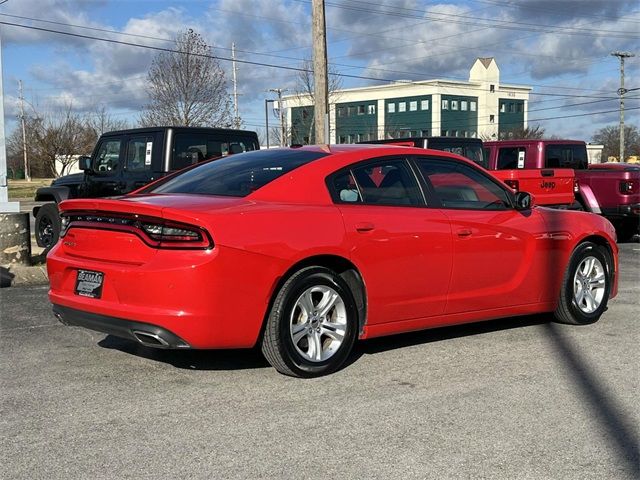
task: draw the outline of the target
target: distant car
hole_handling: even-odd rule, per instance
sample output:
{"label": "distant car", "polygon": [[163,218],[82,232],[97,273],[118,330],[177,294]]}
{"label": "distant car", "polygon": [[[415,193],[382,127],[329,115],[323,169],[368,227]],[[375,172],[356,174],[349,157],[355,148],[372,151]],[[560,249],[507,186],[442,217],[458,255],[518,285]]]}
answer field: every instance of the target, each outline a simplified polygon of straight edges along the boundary
{"label": "distant car", "polygon": [[618,250],[613,227],[605,218],[585,212],[556,210],[534,207],[529,193],[515,193],[484,170],[462,157],[440,151],[391,146],[343,145],[254,151],[191,167],[119,199],[79,199],[62,202],[62,239],[49,253],[47,261],[54,311],[60,321],[135,340],[146,346],[183,349],[248,348],[258,344],[270,364],[286,375],[309,377],[329,373],[343,366],[356,340],[447,325],[551,311],[559,321],[584,325],[598,320],[617,291]]}

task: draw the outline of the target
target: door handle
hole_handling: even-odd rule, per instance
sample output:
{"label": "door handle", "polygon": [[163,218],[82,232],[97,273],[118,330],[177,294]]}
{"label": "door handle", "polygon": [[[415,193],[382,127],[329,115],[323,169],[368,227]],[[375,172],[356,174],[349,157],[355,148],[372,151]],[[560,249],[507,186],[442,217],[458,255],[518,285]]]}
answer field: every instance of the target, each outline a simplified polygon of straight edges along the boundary
{"label": "door handle", "polygon": [[461,229],[457,231],[457,235],[460,237],[467,237],[471,235],[472,235],[472,231],[469,229]]}
{"label": "door handle", "polygon": [[373,223],[369,222],[363,222],[355,224],[355,227],[358,232],[367,232],[373,230],[375,227]]}

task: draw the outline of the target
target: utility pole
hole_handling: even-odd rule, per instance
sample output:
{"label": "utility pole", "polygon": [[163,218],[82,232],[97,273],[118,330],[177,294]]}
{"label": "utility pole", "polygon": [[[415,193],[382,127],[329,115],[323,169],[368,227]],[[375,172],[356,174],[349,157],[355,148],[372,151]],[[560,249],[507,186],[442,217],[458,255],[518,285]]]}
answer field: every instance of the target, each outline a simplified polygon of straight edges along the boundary
{"label": "utility pole", "polygon": [[237,81],[237,67],[235,55],[235,43],[232,43],[232,77],[233,89],[234,111],[234,119],[233,124],[236,129],[240,127],[240,122],[238,104]]}
{"label": "utility pole", "polygon": [[26,137],[26,131],[24,109],[24,101],[22,85],[22,81],[18,80],[19,91],[20,109],[20,115],[22,134],[23,148],[24,171],[25,179],[29,182],[31,182],[30,170],[29,169],[27,152]]}
{"label": "utility pole", "polygon": [[326,34],[325,11],[324,0],[312,0],[312,32],[313,54],[314,84],[314,101],[315,143],[319,144],[322,143],[329,144],[328,86]]}
{"label": "utility pole", "polygon": [[278,88],[276,89],[269,89],[270,93],[271,92],[277,93],[278,97],[278,108],[280,124],[280,146],[283,147],[286,145],[285,130],[284,113],[284,109],[282,103],[282,93],[287,91],[284,89]]}
{"label": "utility pole", "polygon": [[617,56],[620,60],[620,87],[617,92],[620,97],[620,155],[619,162],[625,162],[625,149],[624,126],[624,95],[627,91],[624,87],[624,62],[625,58],[635,57],[635,53],[616,51],[611,53],[612,56]]}

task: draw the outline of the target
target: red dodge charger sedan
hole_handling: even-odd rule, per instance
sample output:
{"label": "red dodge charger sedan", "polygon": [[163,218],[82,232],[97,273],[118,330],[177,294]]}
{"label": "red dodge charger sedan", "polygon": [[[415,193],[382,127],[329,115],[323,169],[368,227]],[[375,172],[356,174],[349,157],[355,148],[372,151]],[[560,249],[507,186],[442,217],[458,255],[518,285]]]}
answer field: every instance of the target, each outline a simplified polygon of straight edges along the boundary
{"label": "red dodge charger sedan", "polygon": [[242,348],[259,345],[268,361],[283,374],[305,377],[327,374],[343,365],[356,340],[422,329],[541,312],[553,312],[558,321],[582,325],[597,321],[617,291],[618,251],[613,227],[606,219],[586,212],[552,210],[534,206],[530,194],[516,194],[481,168],[459,156],[438,151],[391,146],[343,145],[263,150],[236,155],[191,167],[118,199],[78,199],[61,203],[62,237],[47,257],[52,307],[59,321],[134,340],[150,347],[186,349]]}

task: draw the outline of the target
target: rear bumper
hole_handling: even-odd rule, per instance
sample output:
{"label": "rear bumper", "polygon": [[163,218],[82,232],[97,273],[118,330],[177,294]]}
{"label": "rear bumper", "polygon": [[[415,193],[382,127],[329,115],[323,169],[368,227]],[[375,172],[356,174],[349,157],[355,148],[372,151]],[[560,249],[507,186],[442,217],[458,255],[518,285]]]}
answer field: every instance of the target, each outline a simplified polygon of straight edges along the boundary
{"label": "rear bumper", "polygon": [[82,327],[122,338],[130,339],[149,347],[183,349],[191,348],[189,344],[172,332],[160,326],[92,313],[54,304],[53,312],[60,322],[66,325]]}
{"label": "rear bumper", "polygon": [[637,219],[640,218],[640,203],[631,204],[621,205],[612,208],[608,207],[601,208],[603,216],[610,218],[615,218],[619,219],[626,218],[633,218]]}

